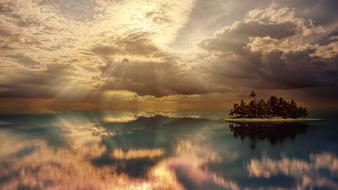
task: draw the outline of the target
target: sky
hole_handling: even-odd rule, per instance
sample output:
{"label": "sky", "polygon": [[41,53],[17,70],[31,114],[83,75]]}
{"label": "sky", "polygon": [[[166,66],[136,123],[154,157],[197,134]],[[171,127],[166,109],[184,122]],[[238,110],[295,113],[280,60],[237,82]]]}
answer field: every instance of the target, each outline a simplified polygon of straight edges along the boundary
{"label": "sky", "polygon": [[166,102],[187,105],[220,106],[219,102],[229,103],[247,96],[254,89],[259,98],[275,95],[295,99],[299,102],[309,105],[338,107],[338,17],[338,2],[334,0],[194,0],[172,1],[168,0],[0,0],[0,102],[9,107],[11,103],[44,102],[77,102],[122,105],[157,104],[162,105]]}

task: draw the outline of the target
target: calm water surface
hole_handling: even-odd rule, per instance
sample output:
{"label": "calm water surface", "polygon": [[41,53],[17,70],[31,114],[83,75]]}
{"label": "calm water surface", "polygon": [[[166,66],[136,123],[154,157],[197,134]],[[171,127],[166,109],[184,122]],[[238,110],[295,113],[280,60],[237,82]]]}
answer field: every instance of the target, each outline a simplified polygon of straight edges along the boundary
{"label": "calm water surface", "polygon": [[191,190],[246,189],[338,189],[338,122],[331,118],[317,122],[269,125],[230,124],[221,119],[223,115],[210,113],[204,114],[114,112],[101,111],[99,112],[63,112],[52,114],[10,115],[0,115],[0,189],[113,189],[143,189],[173,190],[187,189]]}

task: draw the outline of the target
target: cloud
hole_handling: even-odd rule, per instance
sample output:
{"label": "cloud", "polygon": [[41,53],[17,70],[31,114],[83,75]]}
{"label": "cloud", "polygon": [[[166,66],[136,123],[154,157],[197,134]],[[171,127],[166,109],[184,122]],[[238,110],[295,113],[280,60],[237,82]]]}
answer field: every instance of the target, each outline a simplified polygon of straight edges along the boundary
{"label": "cloud", "polygon": [[[330,34],[337,28],[335,24],[325,27],[314,24],[311,20],[297,17],[295,10],[287,7],[283,7],[273,4],[265,9],[258,9],[250,11],[244,19],[222,29],[216,32],[213,37],[203,40],[200,44],[201,47],[209,52],[208,60],[205,60],[207,67],[210,72],[210,76],[216,75],[216,82],[223,83],[230,83],[234,78],[242,85],[251,88],[261,88],[290,89],[323,86],[337,86],[333,83],[337,78],[337,67],[335,63],[338,57],[337,44]],[[329,38],[332,39],[324,43],[320,43]],[[322,51],[325,49],[329,51]]]}
{"label": "cloud", "polygon": [[[31,0],[14,2],[6,0],[0,3],[1,12],[0,16],[1,54],[1,61],[5,63],[1,67],[0,87],[5,90],[1,90],[1,97],[39,97],[85,99],[98,99],[107,90],[114,89],[121,90],[130,89],[139,94],[146,95],[164,95],[175,93],[175,87],[170,87],[170,90],[157,90],[155,85],[168,86],[160,77],[159,71],[166,77],[182,72],[175,57],[166,46],[175,36],[176,32],[184,23],[194,1],[174,2],[164,0],[160,1],[131,1],[127,2],[115,1],[75,1],[71,2],[60,0],[35,1]],[[142,74],[137,74],[138,70],[155,69]],[[123,72],[122,76],[116,68]]]}
{"label": "cloud", "polygon": [[[239,189],[237,182],[223,177],[212,170],[209,165],[220,161],[219,155],[206,143],[202,143],[197,140],[193,141],[178,129],[177,133],[168,136],[166,130],[148,134],[154,137],[149,141],[134,138],[135,134],[139,134],[139,130],[129,130],[147,127],[147,118],[141,117],[139,121],[133,121],[117,124],[122,128],[117,132],[111,129],[112,124],[104,124],[100,117],[95,116],[95,121],[88,120],[84,115],[65,114],[67,115],[47,117],[41,125],[41,129],[37,130],[36,120],[28,119],[30,121],[11,124],[8,129],[0,134],[1,140],[0,159],[0,176],[2,180],[0,184],[3,189],[15,189],[22,188],[35,189],[39,188],[46,189],[136,189],[145,187],[151,189],[205,189],[209,188],[216,189]],[[208,130],[209,123],[195,120],[188,120],[192,127],[198,125],[202,127],[192,131],[193,134],[197,135],[204,131],[203,126]],[[173,123],[177,124],[177,120],[157,116],[160,122],[155,123],[155,128],[166,127]],[[63,146],[57,146],[49,144],[49,140],[58,140],[62,138]],[[121,142],[121,138],[133,138],[130,142]],[[104,165],[100,167],[94,161],[98,158],[105,158],[96,162]],[[17,135],[17,129],[25,131]],[[149,143],[156,145],[148,149]],[[136,171],[134,165],[140,165]],[[142,174],[134,176],[140,170]],[[54,132],[47,135],[43,132]],[[166,146],[168,144],[173,146]]]}
{"label": "cloud", "polygon": [[68,18],[81,21],[87,21],[94,18],[95,14],[99,13],[95,10],[96,6],[97,6],[95,0],[77,0],[73,1],[61,0],[47,0],[42,2],[42,4],[44,4],[48,6],[51,6],[58,11],[58,13]]}
{"label": "cloud", "polygon": [[102,68],[102,77],[105,81],[102,88],[106,90],[126,90],[135,92],[139,95],[150,95],[158,97],[163,96],[177,94],[200,94],[209,92],[208,88],[202,85],[198,77],[198,75],[191,72],[187,75],[183,68],[171,60],[158,61],[146,60],[140,60],[129,58],[128,61],[107,63]]}
{"label": "cloud", "polygon": [[17,62],[21,64],[25,67],[33,69],[41,69],[41,65],[42,66],[38,61],[34,60],[28,56],[26,56],[22,54],[16,54],[18,55],[14,55],[10,56],[10,57],[14,58]]}
{"label": "cloud", "polygon": [[[137,1],[139,0],[123,1],[87,0],[83,1],[45,0],[21,0],[15,1],[5,0],[0,3],[0,62],[0,82],[0,97],[42,97],[99,100],[106,91],[128,91],[137,95],[156,97],[178,95],[206,95],[216,93],[224,95],[230,91],[245,91],[249,88],[266,89],[292,89],[326,87],[334,90],[338,87],[334,82],[337,78],[337,27],[336,12],[329,7],[335,5],[335,1],[327,0],[322,4],[312,1],[298,1],[284,0],[270,6],[271,1],[266,0],[258,2],[247,1],[214,1],[210,2],[194,0],[176,2],[165,0]],[[315,11],[322,12],[316,18]]]}
{"label": "cloud", "polygon": [[262,37],[267,36],[271,37],[275,39],[279,39],[294,35],[297,29],[295,24],[290,22],[278,23],[262,23],[255,21],[251,21],[247,22],[237,22],[228,27],[226,27],[221,30],[216,32],[214,37],[210,39],[203,40],[200,45],[201,47],[209,50],[222,51],[240,51],[247,43],[249,37]]}
{"label": "cloud", "polygon": [[[317,188],[315,187],[323,188],[336,189],[338,185],[336,182],[330,179],[331,176],[335,176],[337,172],[338,161],[336,156],[330,153],[323,152],[325,153],[315,154],[311,154],[309,161],[298,159],[283,158],[279,160],[275,160],[268,158],[264,158],[261,160],[251,159],[247,165],[247,169],[250,175],[251,176],[255,177],[270,178],[274,176],[280,175],[284,175],[290,177],[295,178],[300,189]],[[322,175],[322,170],[328,171],[328,175]]]}
{"label": "cloud", "polygon": [[151,40],[151,34],[144,32],[133,32],[131,33],[127,33],[120,37],[116,37],[109,40],[106,39],[91,49],[92,52],[100,56],[116,56],[114,57],[121,56],[140,56],[149,58],[165,56],[169,53],[166,53],[157,46]]}
{"label": "cloud", "polygon": [[7,88],[8,90],[0,94],[1,97],[6,98],[16,97],[17,98],[42,98],[53,97],[53,89],[49,86],[53,85],[55,87],[64,82],[69,82],[69,70],[68,66],[64,65],[56,64],[48,64],[46,70],[41,71],[37,71],[29,69],[19,67],[5,70],[7,72],[0,72],[5,76],[5,80],[0,81],[0,86]]}
{"label": "cloud", "polygon": [[92,52],[98,55],[103,56],[108,56],[114,54],[115,50],[116,52],[117,50],[111,47],[103,46],[96,46],[98,47],[94,47],[92,50]]}

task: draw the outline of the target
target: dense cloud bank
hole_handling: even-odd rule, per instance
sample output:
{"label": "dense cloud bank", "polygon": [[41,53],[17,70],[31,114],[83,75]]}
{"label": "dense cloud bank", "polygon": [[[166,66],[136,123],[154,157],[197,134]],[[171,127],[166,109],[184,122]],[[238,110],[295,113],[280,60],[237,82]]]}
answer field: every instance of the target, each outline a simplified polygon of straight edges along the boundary
{"label": "dense cloud bank", "polygon": [[[0,50],[0,97],[13,98],[64,98],[97,100],[107,92],[124,90],[143,96],[147,95],[158,97],[173,95],[201,95],[213,93],[224,94],[248,89],[302,89],[306,92],[319,88],[325,88],[325,97],[334,97],[338,90],[336,82],[338,78],[338,14],[334,8],[338,6],[336,1],[330,0],[320,1],[262,1],[258,3],[250,1],[192,1],[173,2],[164,0],[144,2],[140,1],[106,1],[102,0],[70,1],[48,0],[5,1],[0,2]],[[318,98],[324,95],[312,94]]]}
{"label": "dense cloud bank", "polygon": [[289,89],[315,87],[328,87],[337,88],[335,81],[338,79],[338,67],[337,62],[338,54],[337,27],[337,22],[324,26],[315,24],[309,19],[297,17],[294,9],[283,7],[274,4],[265,9],[258,9],[250,11],[242,21],[238,21],[219,30],[211,37],[202,41],[200,46],[209,52],[209,56],[203,63],[213,76],[219,76],[215,82],[224,83],[235,80],[242,85],[253,88]]}

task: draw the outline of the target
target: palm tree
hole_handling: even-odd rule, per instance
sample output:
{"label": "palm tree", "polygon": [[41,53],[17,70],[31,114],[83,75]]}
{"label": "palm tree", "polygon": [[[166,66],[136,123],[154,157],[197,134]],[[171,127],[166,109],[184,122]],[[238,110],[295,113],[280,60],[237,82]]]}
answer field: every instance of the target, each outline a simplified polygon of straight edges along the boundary
{"label": "palm tree", "polygon": [[246,117],[248,112],[246,104],[242,99],[239,106],[238,116],[239,115],[241,117]]}
{"label": "palm tree", "polygon": [[271,96],[269,100],[268,99],[268,104],[270,108],[271,113],[270,111],[270,113],[272,117],[275,117],[277,115],[277,111],[276,107],[277,109],[277,104],[278,100],[275,96]]}
{"label": "palm tree", "polygon": [[239,106],[236,102],[233,107],[233,109],[231,109],[229,115],[233,117],[233,116],[237,116],[239,113]]}
{"label": "palm tree", "polygon": [[258,115],[261,117],[266,117],[268,114],[268,107],[266,102],[262,99],[260,101],[259,99],[258,106]]}
{"label": "palm tree", "polygon": [[255,99],[256,95],[254,91],[252,91],[249,96],[250,97],[254,99]]}

